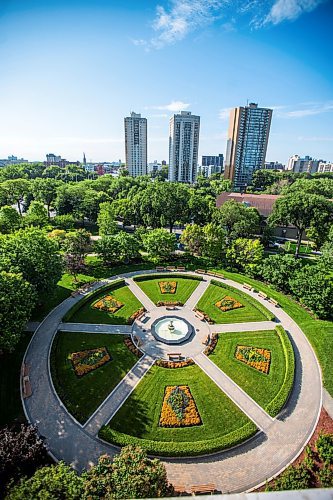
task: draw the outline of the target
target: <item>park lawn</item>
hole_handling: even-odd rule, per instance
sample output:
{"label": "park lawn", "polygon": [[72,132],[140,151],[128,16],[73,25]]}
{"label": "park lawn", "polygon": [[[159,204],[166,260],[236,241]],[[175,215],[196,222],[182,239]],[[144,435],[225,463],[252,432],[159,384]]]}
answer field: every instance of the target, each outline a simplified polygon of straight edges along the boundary
{"label": "park lawn", "polygon": [[[208,315],[214,323],[238,323],[258,321],[264,321],[268,319],[241,294],[240,294],[235,290],[229,291],[231,290],[212,284],[211,283],[197,304],[197,309]],[[243,307],[237,309],[226,311],[222,311],[214,304],[226,296],[230,296],[243,305]]]}
{"label": "park lawn", "polygon": [[20,390],[20,372],[24,354],[31,337],[31,333],[24,333],[22,336],[13,353],[5,353],[1,355],[0,360],[0,426],[9,425],[15,421],[20,422],[24,422],[26,421],[21,401]]}
{"label": "park lawn", "polygon": [[[124,335],[115,335],[87,333],[58,332],[53,343],[51,354],[51,369],[53,381],[57,392],[69,411],[79,422],[84,423],[97,408],[137,361],[136,357],[130,352],[124,343]],[[71,353],[99,347],[106,347],[112,359],[104,365],[81,377],[76,376],[71,362],[68,358]]]}
{"label": "park lawn", "polygon": [[[333,321],[320,320],[316,319],[302,307],[290,297],[282,293],[277,291],[270,286],[246,276],[246,282],[250,284],[258,290],[262,291],[271,297],[278,301],[279,305],[292,317],[306,335],[313,347],[316,353],[321,366],[324,386],[333,397],[333,372],[332,368],[333,348]],[[243,284],[245,276],[238,273],[233,273],[218,269],[218,271],[223,273],[226,277]]]}
{"label": "park lawn", "polygon": [[[232,333],[224,333],[220,334],[219,340],[215,349],[210,356],[210,360],[214,363],[243,389],[264,409],[272,401],[279,391],[284,381],[286,366],[285,356],[279,335],[274,331],[263,331]],[[235,354],[237,345],[241,345],[269,349],[271,352],[271,360],[269,373],[265,374],[249,366],[235,358]]]}
{"label": "park lawn", "polygon": [[[108,291],[104,291],[93,296],[91,300],[83,304],[73,315],[69,322],[78,323],[113,324],[128,324],[128,321],[131,315],[143,307],[140,301],[138,300],[127,286],[121,286],[121,287]],[[109,295],[111,295],[124,304],[124,305],[113,314],[111,313],[94,308],[93,305],[103,297]]]}
{"label": "park lawn", "polygon": [[[124,441],[118,441],[119,436],[130,435],[128,442],[141,446],[151,453],[171,456],[197,454],[213,451],[219,440],[226,438],[224,447],[229,447],[236,443],[228,439],[230,433],[234,433],[233,439],[240,429],[246,429],[242,441],[257,431],[254,425],[248,418],[216,385],[198,366],[192,365],[186,368],[170,369],[153,366],[138,385],[132,394],[100,434],[103,438],[120,444],[126,444],[126,436]],[[158,426],[166,386],[175,386],[177,385],[188,385],[194,399],[202,421],[202,425],[179,428],[167,428]]]}
{"label": "park lawn", "polygon": [[[187,278],[182,278],[174,277],[174,275],[170,276],[166,275],[155,279],[148,279],[145,281],[138,281],[136,282],[147,296],[152,300],[155,304],[160,301],[178,301],[184,304],[189,298],[197,287],[201,281],[195,279]],[[164,281],[177,281],[177,287],[175,293],[161,293],[159,283]]]}

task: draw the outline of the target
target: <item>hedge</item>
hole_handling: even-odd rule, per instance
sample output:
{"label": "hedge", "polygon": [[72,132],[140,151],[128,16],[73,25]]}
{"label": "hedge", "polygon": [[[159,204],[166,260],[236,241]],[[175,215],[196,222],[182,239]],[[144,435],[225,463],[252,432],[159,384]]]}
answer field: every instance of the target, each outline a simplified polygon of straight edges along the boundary
{"label": "hedge", "polygon": [[282,326],[278,325],[275,329],[280,338],[285,357],[285,361],[286,367],[284,380],[281,387],[279,391],[273,400],[267,405],[265,409],[271,416],[275,417],[281,410],[284,407],[288,400],[292,390],[294,382],[295,366],[295,360],[294,351],[290,340],[288,335]]}
{"label": "hedge", "polygon": [[275,319],[275,315],[259,302],[253,298],[249,295],[240,290],[236,289],[232,286],[228,285],[224,282],[223,283],[215,280],[211,280],[211,284],[218,286],[236,293],[242,296],[243,299],[249,303],[263,314],[268,320],[272,321]]}
{"label": "hedge", "polygon": [[155,441],[139,438],[113,430],[108,426],[103,426],[99,432],[99,436],[106,441],[119,446],[135,445],[139,446],[149,454],[160,456],[178,457],[202,455],[213,453],[230,448],[237,445],[256,434],[257,428],[253,422],[249,422],[242,427],[224,436],[209,440],[189,442],[175,442]]}
{"label": "hedge", "polygon": [[108,283],[100,287],[84,296],[81,300],[75,303],[69,311],[63,316],[62,321],[64,322],[68,322],[76,312],[95,296],[101,293],[101,292],[118,288],[125,286],[125,279],[118,279],[110,283]]}
{"label": "hedge", "polygon": [[138,281],[138,282],[151,280],[156,279],[174,278],[189,279],[198,281],[202,281],[204,277],[200,276],[190,275],[186,275],[179,273],[170,273],[166,272],[162,274],[160,274],[156,273],[147,275],[141,275],[134,277],[133,278],[134,281]]}

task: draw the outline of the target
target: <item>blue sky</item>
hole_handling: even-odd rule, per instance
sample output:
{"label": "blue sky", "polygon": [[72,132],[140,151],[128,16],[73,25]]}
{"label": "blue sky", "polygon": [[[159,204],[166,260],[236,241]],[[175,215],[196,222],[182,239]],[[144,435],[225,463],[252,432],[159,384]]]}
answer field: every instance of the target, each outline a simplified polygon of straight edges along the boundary
{"label": "blue sky", "polygon": [[81,159],[84,150],[88,160],[101,161],[124,159],[123,118],[132,110],[148,117],[148,161],[168,159],[168,124],[171,113],[186,109],[201,116],[200,154],[225,153],[229,108],[245,104],[249,100],[274,109],[267,159],[285,162],[291,154],[301,154],[333,161],[333,2],[329,0],[108,0],[0,0],[0,159],[12,154],[32,160],[44,159],[47,152],[53,152],[71,160]]}

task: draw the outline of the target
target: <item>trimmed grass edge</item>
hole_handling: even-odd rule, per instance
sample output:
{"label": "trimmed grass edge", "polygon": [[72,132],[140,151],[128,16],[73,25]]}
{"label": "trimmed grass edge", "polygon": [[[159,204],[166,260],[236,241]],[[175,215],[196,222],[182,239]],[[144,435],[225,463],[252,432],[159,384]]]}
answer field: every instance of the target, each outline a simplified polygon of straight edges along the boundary
{"label": "trimmed grass edge", "polygon": [[244,300],[248,302],[249,303],[263,314],[269,321],[273,321],[275,318],[274,314],[271,312],[264,306],[259,302],[253,298],[249,295],[240,290],[237,289],[229,285],[227,285],[224,281],[223,283],[215,280],[211,280],[211,284],[224,288],[231,291],[231,292],[235,292],[244,298]]}
{"label": "trimmed grass edge", "polygon": [[206,455],[231,448],[247,440],[257,433],[257,428],[253,422],[249,422],[242,427],[231,432],[227,435],[209,440],[189,442],[174,442],[156,441],[139,438],[116,431],[107,426],[103,426],[98,433],[99,437],[105,441],[121,447],[129,445],[134,445],[139,446],[149,454],[156,456],[177,457],[185,457]]}
{"label": "trimmed grass edge", "polygon": [[184,279],[188,279],[198,281],[202,281],[204,277],[200,276],[190,275],[178,273],[172,273],[164,272],[163,274],[161,273],[156,273],[145,275],[141,275],[133,277],[133,281],[141,282],[142,281],[147,281],[157,279],[173,278]]}

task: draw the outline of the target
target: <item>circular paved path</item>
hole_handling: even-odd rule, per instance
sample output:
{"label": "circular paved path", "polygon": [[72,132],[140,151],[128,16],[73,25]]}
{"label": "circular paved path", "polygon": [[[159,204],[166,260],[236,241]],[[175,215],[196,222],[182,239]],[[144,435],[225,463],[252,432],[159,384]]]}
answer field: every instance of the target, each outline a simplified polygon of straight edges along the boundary
{"label": "circular paved path", "polygon": [[[276,308],[253,293],[242,289],[240,284],[225,279],[226,283],[247,293],[263,304],[274,313],[277,319],[289,333],[294,345],[296,360],[296,369],[294,389],[287,405],[277,418],[265,421],[264,431],[260,432],[249,441],[231,450],[218,453],[209,457],[173,459],[164,459],[170,481],[176,484],[184,484],[188,489],[191,485],[212,482],[216,484],[217,489],[223,492],[237,492],[250,490],[283,470],[302,450],[311,436],[318,420],[322,402],[322,389],[320,368],[312,348],[298,325],[281,308]],[[29,344],[24,360],[30,367],[30,377],[33,395],[29,398],[22,401],[28,420],[38,426],[39,433],[45,437],[51,454],[57,459],[63,459],[79,470],[94,464],[102,453],[107,453],[111,456],[118,452],[117,448],[99,440],[88,426],[82,426],[68,413],[55,392],[50,375],[49,366],[49,355],[53,338],[64,315],[74,304],[81,299],[83,295],[67,299],[53,310],[40,325]],[[130,273],[120,276],[127,279],[139,274],[155,272],[150,270]],[[150,368],[152,357],[146,354],[144,358],[145,370]],[[203,365],[205,356],[197,354],[198,364],[204,369]],[[188,305],[194,307],[197,297],[193,296]],[[97,288],[106,281],[94,286]],[[210,276],[205,276],[206,280],[210,280]],[[262,410],[262,417],[267,414]],[[116,275],[113,279],[121,277]]]}

